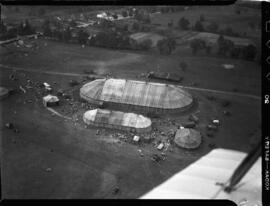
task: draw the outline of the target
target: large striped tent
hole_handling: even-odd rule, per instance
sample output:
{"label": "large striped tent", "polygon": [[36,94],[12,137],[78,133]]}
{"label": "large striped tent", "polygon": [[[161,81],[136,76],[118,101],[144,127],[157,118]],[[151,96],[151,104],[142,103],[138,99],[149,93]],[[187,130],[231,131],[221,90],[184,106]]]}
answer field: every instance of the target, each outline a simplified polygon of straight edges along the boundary
{"label": "large striped tent", "polygon": [[166,84],[160,83],[148,82],[131,80],[119,79],[98,79],[84,85],[80,91],[80,96],[91,103],[100,104],[105,103],[103,102],[114,104],[121,104],[133,109],[136,107],[146,111],[161,111],[178,110],[182,110],[188,107],[193,103],[193,99],[191,95],[179,87],[175,85]]}
{"label": "large striped tent", "polygon": [[100,109],[93,109],[95,110],[90,110],[84,113],[83,118],[83,119],[86,124],[100,127],[104,127],[123,130],[127,131],[131,131],[139,133],[147,132],[151,131],[151,124],[152,124],[150,119],[138,114],[130,113],[126,113],[119,111],[115,111]]}

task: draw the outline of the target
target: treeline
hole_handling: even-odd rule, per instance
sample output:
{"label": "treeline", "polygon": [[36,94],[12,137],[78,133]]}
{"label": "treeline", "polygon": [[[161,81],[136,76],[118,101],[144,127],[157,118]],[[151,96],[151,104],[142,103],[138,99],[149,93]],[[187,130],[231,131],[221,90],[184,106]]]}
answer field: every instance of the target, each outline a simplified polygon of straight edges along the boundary
{"label": "treeline", "polygon": [[28,20],[22,21],[19,25],[10,27],[10,29],[1,19],[0,26],[0,40],[5,40],[17,37],[17,35],[27,35],[34,34],[36,32],[34,27],[30,25],[30,24]]}
{"label": "treeline", "polygon": [[[182,30],[191,30],[201,32],[205,32],[216,33],[224,35],[232,36],[236,37],[240,37],[241,35],[233,30],[230,26],[224,27],[226,28],[221,29],[219,24],[215,22],[211,22],[206,25],[204,25],[205,20],[206,22],[204,15],[201,15],[199,20],[196,21],[194,25],[191,25],[190,21],[187,18],[183,17],[179,19],[177,27]],[[249,25],[250,27],[254,29],[255,27],[254,23],[250,22]],[[169,22],[168,25],[171,24],[171,22]]]}
{"label": "treeline", "polygon": [[[241,47],[235,45],[233,41],[226,39],[221,35],[220,35],[217,41],[217,49],[216,54],[220,56],[226,57],[243,59],[251,61],[255,60],[258,51],[257,50],[255,46],[251,44],[245,46],[241,46]],[[212,52],[212,48],[205,40],[201,39],[193,39],[190,43],[190,47],[192,50],[192,52],[195,56],[200,50],[204,50],[208,55]]]}

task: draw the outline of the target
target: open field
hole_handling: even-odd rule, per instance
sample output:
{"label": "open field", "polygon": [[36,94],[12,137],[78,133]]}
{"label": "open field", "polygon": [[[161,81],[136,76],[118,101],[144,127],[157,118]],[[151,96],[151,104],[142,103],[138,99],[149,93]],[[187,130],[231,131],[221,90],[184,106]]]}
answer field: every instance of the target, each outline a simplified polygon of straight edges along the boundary
{"label": "open field", "polygon": [[220,6],[190,7],[190,9],[183,11],[171,13],[161,14],[155,14],[151,19],[152,24],[159,24],[165,27],[167,27],[169,23],[172,19],[174,23],[174,27],[177,27],[178,22],[181,17],[184,17],[190,21],[191,25],[194,25],[195,22],[199,20],[201,15],[204,15],[205,19],[205,22],[214,22],[219,24],[219,28],[224,28],[230,26],[233,30],[242,34],[246,32],[248,37],[260,38],[260,31],[258,28],[255,30],[250,29],[248,23],[253,22],[258,27],[261,22],[261,18],[260,14],[257,10],[251,9],[247,9],[240,14],[236,14],[234,5],[229,6]]}
{"label": "open field", "polygon": [[[1,48],[1,64],[33,70],[37,72],[16,71],[17,81],[10,80],[8,76],[12,73],[12,69],[1,69],[1,86],[16,88],[19,92],[1,102],[1,126],[10,121],[19,129],[20,133],[15,133],[3,126],[1,130],[3,166],[3,198],[137,198],[187,166],[201,156],[211,150],[208,144],[213,144],[217,147],[249,151],[260,136],[260,101],[255,99],[222,94],[195,91],[189,90],[199,101],[198,106],[191,111],[181,115],[165,116],[158,119],[153,119],[153,126],[164,132],[176,127],[169,122],[173,119],[176,125],[187,120],[190,113],[196,113],[201,120],[197,128],[203,135],[203,142],[199,150],[189,151],[179,148],[174,145],[170,146],[171,150],[166,152],[166,159],[160,163],[156,163],[151,160],[152,155],[160,152],[151,144],[136,145],[110,136],[119,131],[101,130],[101,135],[96,135],[96,128],[85,128],[81,118],[82,113],[86,110],[81,104],[78,98],[78,88],[84,83],[83,71],[91,69],[101,74],[110,73],[117,77],[130,78],[136,78],[142,72],[153,70],[159,65],[159,70],[178,72],[177,67],[179,61],[178,54],[169,57],[123,51],[115,51],[90,47],[82,48],[77,45],[69,45],[43,40],[39,40],[40,49],[33,53],[29,52],[27,57],[23,52],[14,52]],[[183,84],[188,86],[190,82],[196,81],[201,87],[231,91],[234,87],[245,93],[258,95],[260,91],[258,66],[250,62],[209,58],[201,56],[192,57],[184,56],[180,59],[187,61],[190,69],[184,74],[185,79]],[[27,89],[27,93],[23,93],[18,89],[19,85],[25,86],[27,79],[40,82],[48,82],[56,90],[60,88],[73,93],[73,100],[69,102],[61,98],[61,107],[55,109],[59,112],[73,119],[69,120],[53,115],[43,107],[41,97],[36,94],[35,89]],[[212,117],[220,119],[222,125],[212,139],[206,135],[206,126]],[[232,115],[227,117],[222,114],[224,109],[221,105],[224,100],[230,100],[231,106],[225,109],[230,111]],[[237,68],[232,71],[221,69],[220,64],[229,62],[235,64]],[[68,83],[72,78],[82,83],[73,89]],[[45,74],[41,71],[59,72],[59,75]],[[70,103],[78,105],[78,110],[70,109]],[[210,95],[216,97],[217,101],[212,101],[206,98]],[[76,76],[60,75],[68,72],[80,75]],[[114,188],[119,187],[121,192],[114,194]],[[144,157],[140,156],[138,149],[142,150]],[[52,168],[49,172],[45,168]],[[29,98],[33,103],[28,103]]]}
{"label": "open field", "polygon": [[[29,69],[48,71],[54,71],[83,74],[85,70],[91,70],[100,74],[111,73],[113,76],[135,78],[143,72],[152,71],[162,71],[176,73],[184,77],[182,85],[190,85],[195,82],[199,87],[213,89],[228,91],[232,91],[236,88],[239,92],[260,95],[261,91],[260,72],[260,66],[254,62],[224,58],[209,57],[204,53],[192,56],[189,48],[183,48],[176,51],[174,55],[169,56],[165,56],[157,54],[152,55],[148,53],[126,51],[122,50],[117,51],[94,47],[87,47],[83,48],[79,45],[59,43],[51,41],[42,40],[38,40],[39,48],[37,51],[22,52],[13,52],[13,49],[0,48],[1,59],[0,64],[5,65],[21,67]],[[189,65],[186,72],[181,71],[179,65],[180,61],[184,61]],[[231,70],[227,70],[222,67],[222,64],[232,64],[236,67]],[[15,48],[19,51],[22,50]]]}
{"label": "open field", "polygon": [[[144,51],[116,50],[52,41],[41,37],[35,41],[37,49],[10,44],[0,48],[0,86],[14,89],[15,93],[0,101],[0,114],[2,195],[4,199],[30,199],[111,198],[138,198],[186,167],[216,147],[249,152],[261,138],[261,66],[256,62],[221,57],[214,54],[207,55],[203,50],[194,55],[188,45],[179,45],[171,55],[160,55],[157,50]],[[141,141],[135,144],[132,140],[134,134],[115,130],[98,128],[85,125],[82,119],[83,112],[96,107],[81,100],[78,93],[81,86],[89,81],[88,75],[92,72],[97,75],[150,81],[144,75],[150,71],[159,72],[169,72],[183,77],[182,82],[174,83],[184,87],[195,98],[195,103],[188,111],[181,113],[151,116],[153,129],[150,134],[143,134],[139,137],[154,136],[152,142]],[[207,22],[217,22],[221,28],[229,26],[235,31],[241,33],[246,32],[248,37],[260,45],[260,31],[248,29],[249,22],[259,23],[258,10],[248,9],[237,16],[234,6],[224,7],[195,7],[182,12],[159,14],[151,16],[151,24],[161,24],[161,27],[168,27],[168,22],[173,19],[175,27],[179,19],[183,16],[193,23],[203,14]],[[166,150],[158,151],[157,146],[161,140],[169,140],[170,132],[189,120],[190,114],[195,114],[199,119],[195,129],[201,132],[203,141],[199,148],[194,150],[186,150],[178,147],[172,142]],[[41,85],[45,82],[51,85],[54,96],[60,90],[69,95],[70,100],[59,95],[60,105],[50,110],[42,105],[42,97],[48,94]],[[6,10],[6,18],[11,22],[19,21],[29,15],[29,8],[12,17]],[[221,124],[216,131],[208,132],[207,125],[214,119],[219,119]],[[69,11],[60,9],[48,12],[48,15],[65,14]],[[173,31],[181,36],[190,35],[185,31],[180,31],[174,27]],[[156,154],[165,158],[157,163],[151,159]],[[179,66],[180,62],[186,62],[188,68],[184,72]],[[6,123],[13,123],[16,130],[5,127]],[[233,69],[224,69],[223,64],[235,65]],[[71,79],[79,83],[75,86],[70,85]],[[16,80],[12,80],[11,75],[14,75]]]}

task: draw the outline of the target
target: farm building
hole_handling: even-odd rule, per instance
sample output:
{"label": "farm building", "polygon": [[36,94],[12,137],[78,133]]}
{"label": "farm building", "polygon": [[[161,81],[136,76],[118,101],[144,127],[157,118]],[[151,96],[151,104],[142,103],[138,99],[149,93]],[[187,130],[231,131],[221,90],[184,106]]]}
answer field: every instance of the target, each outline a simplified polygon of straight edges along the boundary
{"label": "farm building", "polygon": [[193,99],[191,95],[179,87],[175,85],[131,80],[119,79],[97,79],[84,85],[80,90],[80,96],[84,99],[91,103],[99,105],[116,106],[121,106],[122,109],[133,110],[138,110],[141,112],[153,112],[164,113],[169,112],[182,111],[190,107],[193,103]]}
{"label": "farm building", "polygon": [[93,109],[95,110],[90,110],[84,113],[83,118],[83,120],[86,124],[95,126],[99,127],[103,127],[122,130],[135,132],[139,133],[143,133],[151,131],[151,124],[152,124],[150,119],[138,114],[130,113],[126,113],[119,111],[113,111],[101,109]]}
{"label": "farm building", "polygon": [[138,32],[140,33],[135,33],[129,36],[131,45],[139,45],[143,42],[147,40],[151,40],[152,42],[152,47],[156,47],[158,41],[163,39],[166,38],[158,34],[149,32]]}

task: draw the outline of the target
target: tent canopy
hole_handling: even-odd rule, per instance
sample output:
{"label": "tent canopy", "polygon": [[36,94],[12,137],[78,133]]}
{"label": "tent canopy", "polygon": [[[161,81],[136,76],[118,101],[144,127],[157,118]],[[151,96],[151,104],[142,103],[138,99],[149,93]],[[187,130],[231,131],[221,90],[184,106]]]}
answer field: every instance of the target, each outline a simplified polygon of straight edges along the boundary
{"label": "tent canopy", "polygon": [[174,141],[178,146],[189,149],[198,148],[201,143],[201,136],[200,132],[196,131],[197,130],[184,128],[182,129],[178,129],[175,135],[175,137]]}
{"label": "tent canopy", "polygon": [[150,82],[137,81],[133,80],[115,79],[98,79],[84,85],[80,91],[81,97],[86,99],[89,98],[102,101],[126,104],[135,105],[146,107],[166,109],[176,109],[185,107],[191,105],[193,101],[193,99],[191,95],[179,87],[175,85],[166,84]]}
{"label": "tent canopy", "polygon": [[151,127],[152,121],[148,118],[144,117],[144,116],[132,113],[126,113],[119,111],[113,111],[101,109],[93,109],[95,110],[90,110],[84,113],[84,120],[86,123],[90,121],[91,122],[99,123],[104,124],[116,125],[120,126],[138,128],[136,129]]}

